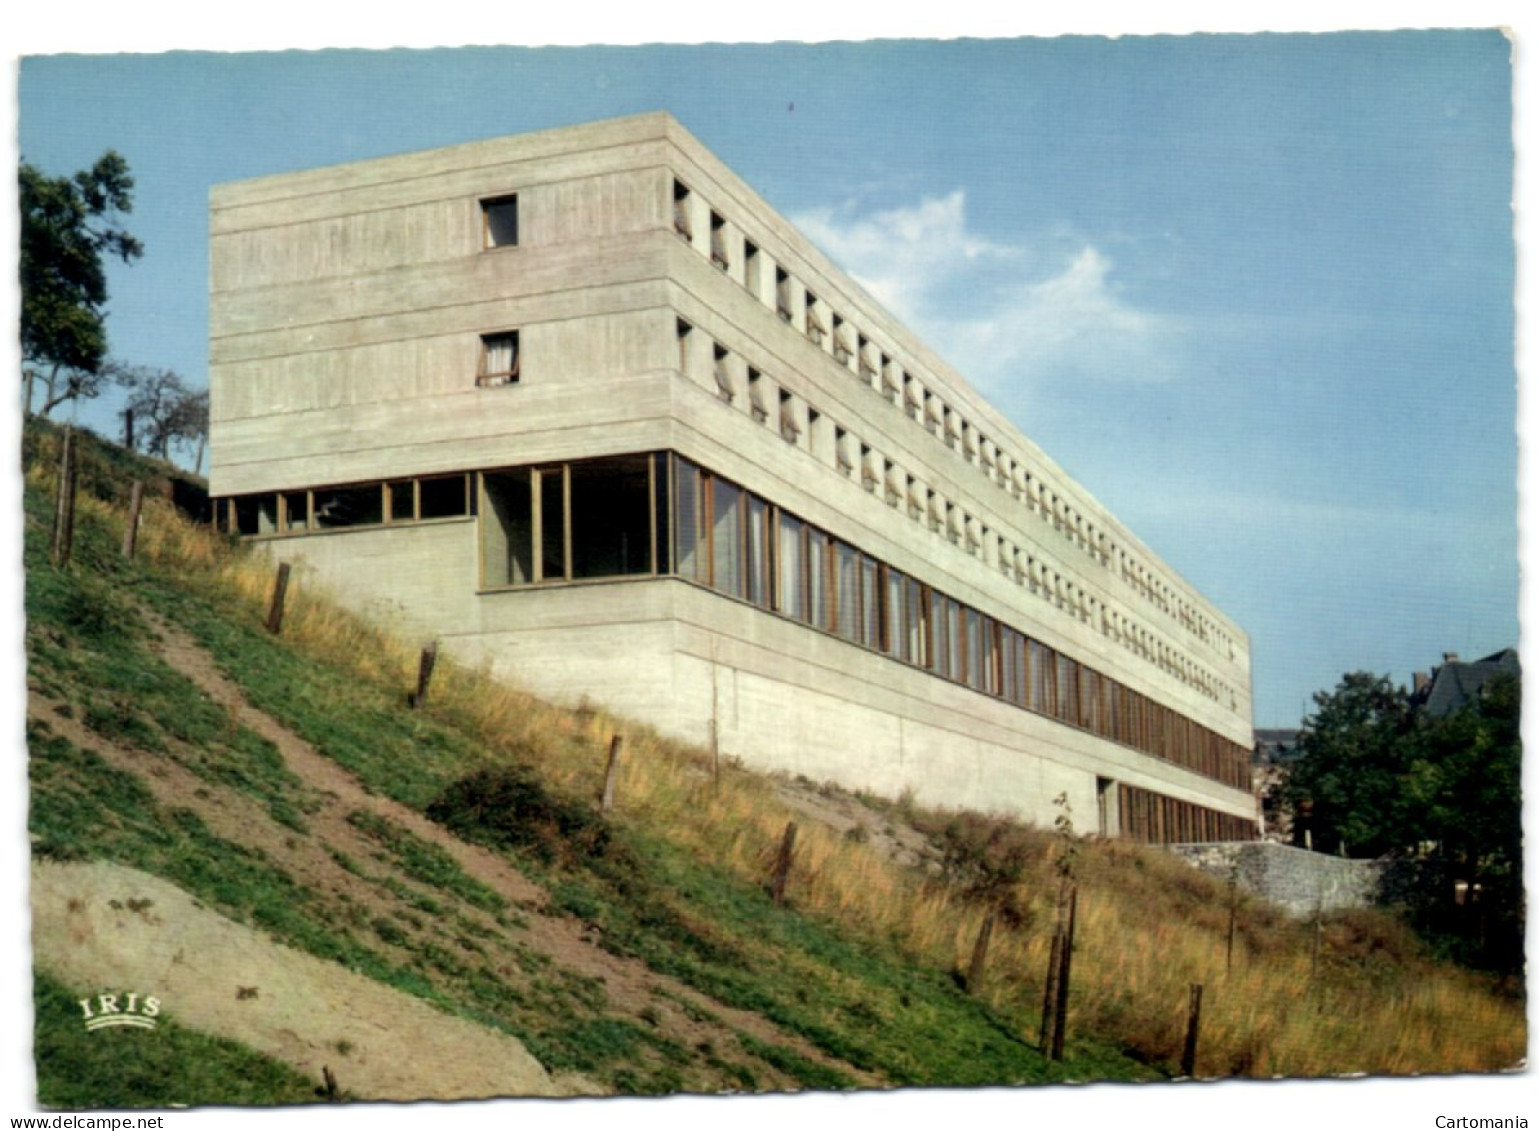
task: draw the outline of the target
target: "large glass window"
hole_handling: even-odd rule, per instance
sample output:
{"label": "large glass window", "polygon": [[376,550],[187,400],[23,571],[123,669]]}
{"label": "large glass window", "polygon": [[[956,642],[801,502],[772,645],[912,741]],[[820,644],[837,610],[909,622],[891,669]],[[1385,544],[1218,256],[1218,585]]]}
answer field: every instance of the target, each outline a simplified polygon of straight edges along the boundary
{"label": "large glass window", "polygon": [[829,630],[834,627],[832,622],[833,604],[829,585],[831,547],[828,534],[813,527],[808,527],[807,542],[808,582],[807,588],[809,621],[817,627]]}
{"label": "large glass window", "polygon": [[702,523],[702,476],[699,468],[684,459],[675,459],[674,464],[674,570],[680,576],[703,583],[708,581],[705,557],[700,544],[700,531]]}
{"label": "large glass window", "polygon": [[539,540],[542,566],[541,580],[562,580],[566,578],[566,485],[562,466],[536,470],[540,503],[539,520],[540,536]]}
{"label": "large glass window", "polygon": [[516,469],[511,471],[487,473],[482,477],[485,502],[481,534],[483,582],[488,587],[530,584],[534,582],[534,513],[532,500],[531,473],[528,469]]}
{"label": "large glass window", "polygon": [[860,558],[861,586],[861,641],[865,646],[874,650],[880,650],[882,646],[882,635],[880,608],[882,593],[879,583],[878,563],[862,554]]}
{"label": "large glass window", "polygon": [[570,464],[572,578],[577,579],[651,573],[652,517],[650,511],[650,456],[638,455]]}
{"label": "large glass window", "polygon": [[382,484],[374,483],[367,486],[323,489],[314,492],[314,521],[317,528],[323,529],[380,523],[383,517],[382,502]]}
{"label": "large glass window", "polygon": [[744,596],[743,525],[742,490],[724,480],[712,478],[712,584],[714,588],[731,596],[740,597]]}
{"label": "large glass window", "polygon": [[749,493],[746,497],[746,585],[745,598],[762,607],[768,607],[770,602],[769,543],[769,523],[770,509],[767,502]]}
{"label": "large glass window", "polygon": [[467,477],[464,473],[446,476],[421,479],[418,484],[420,501],[420,518],[424,520],[438,518],[463,516],[469,514]]}
{"label": "large glass window", "polygon": [[805,524],[798,519],[784,512],[779,512],[777,528],[776,563],[776,609],[784,615],[804,621],[809,619],[806,596]]}

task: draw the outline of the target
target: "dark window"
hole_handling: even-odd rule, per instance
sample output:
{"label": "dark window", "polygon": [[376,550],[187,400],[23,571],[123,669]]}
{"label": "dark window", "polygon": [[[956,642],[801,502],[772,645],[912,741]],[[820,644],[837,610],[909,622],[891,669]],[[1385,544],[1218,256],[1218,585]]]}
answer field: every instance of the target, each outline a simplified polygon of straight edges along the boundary
{"label": "dark window", "polygon": [[413,481],[408,479],[386,483],[389,494],[389,519],[393,522],[409,522],[415,518],[415,494]]}
{"label": "dark window", "polygon": [[541,580],[548,581],[566,579],[566,532],[565,477],[560,466],[540,470],[537,474],[539,483]]}
{"label": "dark window", "polygon": [[649,457],[641,455],[571,464],[572,578],[585,578],[645,574],[652,572]]}
{"label": "dark window", "polygon": [[420,495],[420,519],[428,519],[465,516],[469,514],[466,475],[458,474],[449,476],[421,479],[418,484]]}
{"label": "dark window", "polygon": [[[533,560],[534,522],[530,473],[527,468],[488,474],[483,476],[486,505],[486,520],[481,524],[484,583],[489,587],[529,584],[535,580]],[[424,503],[428,497],[425,489],[428,481],[424,481]]]}
{"label": "dark window", "polygon": [[234,500],[236,533],[247,536],[271,534],[278,531],[278,518],[277,495],[270,493],[238,497]]}
{"label": "dark window", "polygon": [[518,242],[518,198],[515,194],[481,201],[484,248],[516,246]]}
{"label": "dark window", "polygon": [[377,483],[365,486],[316,490],[314,494],[314,520],[316,528],[323,529],[382,523],[382,485]]}

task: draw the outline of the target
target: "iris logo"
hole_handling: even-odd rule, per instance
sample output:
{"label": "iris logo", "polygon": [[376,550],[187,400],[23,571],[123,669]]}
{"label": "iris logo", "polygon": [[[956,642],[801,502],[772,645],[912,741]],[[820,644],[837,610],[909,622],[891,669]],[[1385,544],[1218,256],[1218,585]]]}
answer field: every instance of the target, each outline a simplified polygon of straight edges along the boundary
{"label": "iris logo", "polygon": [[156,1026],[161,1003],[158,998],[130,992],[122,994],[100,994],[93,998],[80,999],[78,1003],[83,1011],[85,1028],[90,1031],[111,1027],[130,1027],[154,1030]]}

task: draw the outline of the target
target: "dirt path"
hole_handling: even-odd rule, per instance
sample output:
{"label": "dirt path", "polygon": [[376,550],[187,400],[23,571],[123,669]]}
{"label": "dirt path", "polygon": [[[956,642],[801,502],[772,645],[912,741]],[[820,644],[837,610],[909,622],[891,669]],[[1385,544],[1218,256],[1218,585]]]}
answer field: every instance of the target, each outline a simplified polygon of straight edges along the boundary
{"label": "dirt path", "polygon": [[[458,910],[524,949],[549,959],[552,967],[601,983],[608,1013],[631,1018],[643,1017],[661,1034],[688,1048],[712,1046],[726,1059],[739,1060],[737,1035],[745,1034],[844,1072],[864,1086],[882,1086],[883,1081],[830,1057],[798,1035],[783,1032],[760,1015],[726,1006],[635,960],[612,955],[598,946],[591,928],[571,917],[542,914],[548,895],[498,854],[461,840],[409,807],[368,791],[354,775],[246,700],[242,690],[219,670],[211,654],[185,632],[149,609],[141,609],[164,659],[246,727],[271,742],[318,806],[305,816],[309,835],[298,836],[275,821],[260,800],[200,778],[175,760],[120,747],[54,709],[55,704],[35,694],[29,697],[29,712],[45,719],[54,731],[140,777],[164,806],[190,808],[219,837],[259,850],[302,885],[343,906],[371,915],[388,915],[395,907],[375,876],[361,874],[356,862],[377,860],[377,847],[346,816],[358,809],[386,818],[445,851],[463,870],[523,912],[521,926],[509,929],[468,906]],[[444,1037],[473,1082],[499,1078],[501,1055],[491,1043],[484,1052],[459,1045],[452,1029]],[[334,996],[317,994],[307,1003],[296,997],[293,1009],[309,1013],[304,1030],[325,1043]],[[307,1045],[280,1042],[273,1054],[319,1075]],[[211,1029],[269,1051],[273,1046],[241,1034],[240,1020],[255,1013],[226,1010],[216,1015],[235,1030]],[[762,1088],[795,1088],[795,1080],[757,1061],[753,1066]],[[107,951],[98,948],[91,984],[119,979]],[[541,1084],[559,1094],[598,1090],[592,1082],[575,1077]],[[429,1027],[410,1034],[416,1048],[437,1047],[436,1029]],[[504,963],[497,974],[515,985],[520,974],[515,964]],[[261,977],[247,973],[241,983],[265,995]],[[360,1084],[342,1077],[342,1086],[362,1095]],[[418,1002],[434,1018],[460,1023]],[[389,870],[371,863],[365,871]],[[339,855],[356,863],[343,867]],[[417,1096],[444,1094],[417,1090]],[[476,1032],[501,1036],[472,1025]]]}
{"label": "dirt path", "polygon": [[571,1081],[556,1082],[516,1038],[440,1012],[422,1000],[273,941],[206,908],[173,884],[142,872],[109,863],[61,864],[43,861],[32,864],[33,941],[36,965],[68,985],[87,992],[115,992],[123,1009],[126,992],[158,998],[162,1015],[196,1030],[233,1039],[291,1065],[318,1081],[329,1066],[344,1091],[363,1099],[397,1100],[572,1095]]}

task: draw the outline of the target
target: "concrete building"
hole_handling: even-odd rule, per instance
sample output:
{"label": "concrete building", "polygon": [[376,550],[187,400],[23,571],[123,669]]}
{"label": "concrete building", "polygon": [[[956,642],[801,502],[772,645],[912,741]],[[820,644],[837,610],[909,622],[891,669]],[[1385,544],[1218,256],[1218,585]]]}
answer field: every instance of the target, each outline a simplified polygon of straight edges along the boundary
{"label": "concrete building", "polygon": [[1066,792],[1080,827],[1156,840],[1240,839],[1255,836],[1248,638],[667,114],[661,113],[216,186],[212,194],[211,488],[224,524],[316,574],[353,605],[558,700],[591,699],[756,766],[937,803],[1051,819],[1053,797]]}

